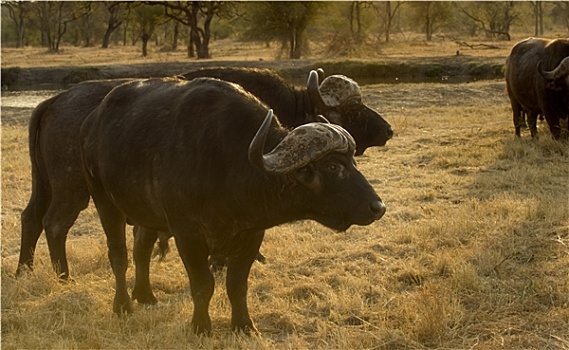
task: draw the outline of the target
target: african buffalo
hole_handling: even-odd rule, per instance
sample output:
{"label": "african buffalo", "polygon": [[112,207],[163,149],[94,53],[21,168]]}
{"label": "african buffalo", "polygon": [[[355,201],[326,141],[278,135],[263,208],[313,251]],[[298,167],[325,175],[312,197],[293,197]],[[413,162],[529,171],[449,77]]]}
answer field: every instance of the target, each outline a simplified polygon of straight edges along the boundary
{"label": "african buffalo", "polygon": [[[295,87],[285,82],[279,75],[268,69],[247,69],[245,74],[243,68],[205,68],[182,74],[184,78],[211,77],[239,84],[273,109],[283,125],[293,127],[316,120],[316,115],[320,113],[333,123],[343,126],[356,140],[356,156],[363,154],[366,149],[372,146],[383,146],[394,135],[391,126],[377,113],[363,103],[360,88],[354,80],[341,75],[333,75],[325,77],[323,69],[318,69],[318,74],[311,73],[306,87]],[[162,234],[136,227],[135,232],[135,244],[134,251],[137,270],[137,275],[134,298],[143,303],[156,303],[155,299],[151,292],[148,280],[149,262],[154,244],[159,238],[163,250],[168,248],[167,240],[170,236],[167,232]],[[212,268],[219,268],[225,265],[225,257],[214,253],[211,257]],[[260,252],[256,260],[265,261],[264,257]]]}
{"label": "african buffalo", "polygon": [[17,275],[21,274],[25,267],[33,268],[33,257],[38,239],[43,229],[45,229],[51,260],[58,274],[63,278],[68,278],[68,268],[65,245],[67,233],[81,211],[87,207],[90,198],[81,167],[81,159],[79,149],[79,130],[85,118],[102,100],[111,89],[133,79],[118,79],[83,82],[39,104],[33,112],[29,127],[29,150],[31,161],[32,189],[31,196],[27,206],[21,216],[21,244]]}
{"label": "african buffalo", "polygon": [[205,68],[183,74],[184,78],[210,77],[236,83],[255,95],[274,110],[281,123],[288,127],[294,127],[312,121],[316,121],[316,115],[321,114],[331,122],[342,126],[353,136],[356,142],[356,155],[362,155],[367,148],[374,146],[383,146],[393,135],[393,131],[390,125],[377,113],[363,103],[362,96],[359,86],[355,81],[342,75],[332,75],[325,78],[323,70],[319,69],[320,76],[313,74],[306,87],[301,88],[293,86],[287,83],[278,75],[267,69],[248,69],[245,76],[242,68],[225,68]]}
{"label": "african buffalo", "polygon": [[[79,128],[87,116],[113,88],[132,79],[117,79],[82,82],[38,105],[32,115],[29,128],[29,148],[32,172],[32,192],[27,206],[21,216],[22,233],[17,275],[21,274],[28,268],[32,268],[35,248],[41,232],[45,229],[52,263],[60,277],[66,279],[69,275],[65,244],[68,231],[78,217],[79,213],[88,206],[89,196],[86,184],[80,169],[79,142]],[[316,120],[315,108],[310,101],[309,95],[319,100],[313,105],[321,105],[318,95],[316,72],[311,73],[311,81],[305,89],[293,87],[268,70],[226,68],[227,75],[233,82],[243,84],[263,95],[265,104],[278,108],[283,126],[292,127]],[[378,146],[384,144],[393,133],[388,123],[364,105],[359,105],[357,114],[347,114],[350,118],[344,118],[342,113],[339,119],[346,119],[346,127],[370,131],[359,140],[359,133],[355,134],[356,143],[371,146],[366,140],[375,139]],[[156,231],[145,235],[137,235],[137,242],[143,245],[153,244],[156,240]],[[224,71],[221,67],[214,70],[203,70],[187,73],[188,77],[211,74],[218,76]],[[336,113],[353,102],[340,101],[339,106],[332,108],[328,114],[337,117]],[[332,80],[345,80],[349,82],[350,91],[360,90],[349,79],[340,77]],[[326,87],[327,94],[325,98],[332,99],[330,91],[337,95],[342,95],[336,90]],[[146,259],[146,254],[139,247],[137,257],[142,260]],[[368,119],[362,119],[357,116],[368,116]],[[343,96],[353,96],[345,92]],[[361,101],[361,97],[355,99]]]}
{"label": "african buffalo", "polygon": [[112,309],[117,313],[131,313],[132,307],[126,286],[127,252],[125,237],[125,226],[127,219],[140,226],[172,233],[189,277],[194,306],[192,329],[199,334],[212,332],[208,308],[214,287],[214,278],[208,266],[208,255],[214,251],[221,251],[228,257],[227,292],[232,308],[231,326],[235,330],[248,332],[256,330],[250,317],[247,306],[247,278],[266,229],[287,222],[305,219],[314,220],[334,230],[342,231],[354,224],[367,225],[381,218],[385,212],[385,206],[362,174],[356,169],[354,160],[355,142],[348,132],[338,125],[323,123],[308,123],[289,131],[282,126],[259,100],[238,85],[211,78],[198,78],[190,81],[174,78],[164,78],[126,83],[112,90],[84,122],[80,131],[82,157],[87,183],[107,237],[110,261],[116,282],[116,292]]}
{"label": "african buffalo", "polygon": [[508,94],[511,102],[516,136],[520,136],[520,131],[524,114],[527,114],[528,122],[532,137],[537,135],[536,121],[539,114],[543,114],[554,138],[560,138],[561,130],[559,120],[566,118],[569,113],[569,39],[558,39],[552,40],[536,38],[529,38],[514,45],[506,62],[506,70],[505,74]]}

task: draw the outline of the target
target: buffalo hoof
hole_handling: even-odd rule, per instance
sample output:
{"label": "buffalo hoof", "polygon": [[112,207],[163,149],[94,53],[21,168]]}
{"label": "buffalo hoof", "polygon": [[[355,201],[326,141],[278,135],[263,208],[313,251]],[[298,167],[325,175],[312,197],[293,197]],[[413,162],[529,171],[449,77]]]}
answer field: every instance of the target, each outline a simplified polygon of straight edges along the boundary
{"label": "buffalo hoof", "polygon": [[192,329],[193,333],[199,336],[202,335],[210,337],[212,334],[212,329],[211,324],[207,324],[203,325],[199,324],[196,324],[192,322]]}
{"label": "buffalo hoof", "polygon": [[151,290],[143,291],[136,288],[134,288],[132,294],[132,300],[134,301],[135,300],[139,302],[137,303],[145,304],[154,305],[158,303],[157,299],[153,294]]}
{"label": "buffalo hoof", "polygon": [[126,297],[122,297],[116,296],[115,297],[113,304],[113,310],[115,314],[121,315],[128,314],[132,314],[133,310],[132,303],[127,293]]}
{"label": "buffalo hoof", "polygon": [[244,325],[232,325],[232,330],[237,333],[242,333],[249,336],[256,335],[256,336],[260,336],[261,334],[253,323],[251,321]]}
{"label": "buffalo hoof", "polygon": [[26,275],[32,272],[33,270],[33,265],[31,264],[19,264],[16,271],[15,276],[17,277],[21,277]]}

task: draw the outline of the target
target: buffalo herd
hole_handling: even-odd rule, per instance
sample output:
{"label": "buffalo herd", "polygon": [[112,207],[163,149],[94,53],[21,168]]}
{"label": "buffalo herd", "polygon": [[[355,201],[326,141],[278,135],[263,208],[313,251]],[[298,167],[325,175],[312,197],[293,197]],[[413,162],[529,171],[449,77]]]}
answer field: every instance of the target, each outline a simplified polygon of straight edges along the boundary
{"label": "buffalo herd", "polygon": [[[92,197],[107,239],[108,255],[116,283],[113,311],[120,314],[132,312],[131,299],[148,305],[157,302],[150,285],[149,268],[153,247],[159,238],[164,248],[172,235],[189,277],[194,306],[192,325],[194,332],[210,334],[211,324],[208,308],[214,287],[212,267],[227,266],[226,287],[232,310],[231,327],[248,333],[256,331],[247,308],[247,280],[253,260],[263,258],[259,251],[266,229],[295,220],[314,220],[333,230],[343,231],[354,225],[369,225],[385,215],[386,207],[367,180],[355,167],[354,156],[362,155],[369,147],[383,146],[394,135],[390,124],[365,104],[359,85],[344,75],[325,76],[322,69],[309,71],[306,87],[293,86],[271,70],[221,67],[195,70],[178,76],[165,78],[100,80],[82,82],[39,104],[33,112],[29,128],[29,146],[32,174],[32,194],[21,216],[22,234],[17,276],[33,267],[35,247],[41,234],[45,229],[51,261],[61,279],[70,278],[65,246],[68,231]],[[514,45],[506,62],[505,78],[512,109],[516,137],[527,118],[532,137],[537,136],[536,117],[544,115],[553,138],[561,138],[560,120],[569,117],[569,39],[551,40],[530,38]],[[135,226],[134,258],[136,273],[132,296],[128,296],[126,274],[128,262],[125,233],[127,223]]]}

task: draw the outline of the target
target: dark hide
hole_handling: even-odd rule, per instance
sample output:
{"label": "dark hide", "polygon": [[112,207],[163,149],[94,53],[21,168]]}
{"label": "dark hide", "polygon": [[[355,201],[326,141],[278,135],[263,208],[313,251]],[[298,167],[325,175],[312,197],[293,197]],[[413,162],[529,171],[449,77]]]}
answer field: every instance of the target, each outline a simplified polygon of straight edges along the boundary
{"label": "dark hide", "polygon": [[208,265],[208,254],[218,251],[228,256],[227,292],[232,308],[231,324],[233,329],[247,332],[255,330],[247,309],[247,278],[266,229],[280,224],[297,220],[312,219],[334,230],[342,231],[354,224],[367,225],[380,218],[385,212],[385,207],[369,183],[354,166],[353,150],[342,153],[333,149],[304,165],[278,174],[261,172],[248,149],[261,124],[269,126],[264,152],[272,150],[289,132],[273,120],[265,118],[267,108],[237,85],[214,79],[196,79],[189,82],[181,79],[166,78],[128,83],[115,88],[87,118],[81,128],[81,152],[90,193],[97,208],[107,239],[110,261],[116,280],[116,291],[113,308],[116,313],[133,312],[126,285],[127,253],[125,237],[125,225],[128,217],[134,224],[154,230],[172,232],[189,277],[194,306],[192,325],[196,333],[211,333],[211,323],[207,308],[214,289],[214,280]]}
{"label": "dark hide", "polygon": [[28,204],[21,216],[22,233],[20,254],[17,274],[22,274],[26,267],[32,268],[36,244],[43,229],[45,229],[51,260],[57,273],[63,278],[67,278],[69,273],[66,255],[65,244],[67,233],[81,211],[87,207],[89,200],[89,194],[81,168],[79,148],[79,129],[85,118],[100,102],[112,88],[130,80],[121,79],[84,82],[39,104],[33,112],[29,127],[29,146],[32,176],[32,193]]}
{"label": "dark hide", "polygon": [[529,38],[514,45],[506,62],[506,70],[505,74],[508,94],[511,102],[513,114],[513,120],[516,135],[520,137],[520,128],[524,125],[523,118],[526,113],[532,137],[537,135],[536,121],[539,114],[543,114],[548,124],[551,132],[555,138],[559,138],[561,131],[559,120],[566,118],[569,113],[569,81],[568,76],[569,72],[555,81],[549,81],[540,75],[537,65],[546,71],[553,71],[565,57],[569,57],[569,39],[561,39],[551,40],[535,38]]}
{"label": "dark hide", "polygon": [[[79,129],[85,118],[102,100],[111,89],[132,79],[119,79],[82,82],[59,94],[41,103],[33,112],[29,130],[29,143],[32,171],[32,192],[27,206],[22,214],[21,221],[22,228],[20,256],[16,275],[20,275],[26,270],[33,267],[33,258],[37,242],[43,229],[45,229],[52,263],[58,274],[65,279],[69,276],[65,245],[67,234],[79,214],[88,204],[89,196],[83,175],[80,171],[79,140]],[[247,85],[257,82],[260,86],[256,90],[262,92],[280,92],[272,96],[279,101],[274,103],[288,111],[295,110],[297,114],[282,122],[286,127],[293,127],[313,120],[312,107],[307,110],[306,93],[292,87],[270,71],[246,69],[227,68],[226,71],[233,81]],[[135,246],[142,245],[134,254],[142,260],[146,259],[146,250],[150,249],[149,260],[153,244],[156,240],[157,232],[150,232],[146,238],[136,234]],[[196,71],[193,75],[221,74],[222,69]],[[378,123],[390,126],[378,116]],[[148,280],[148,276],[144,276],[141,281]],[[155,300],[138,301],[143,302],[155,302]],[[365,129],[367,124],[362,124],[361,128]]]}
{"label": "dark hide", "polygon": [[237,83],[250,92],[275,111],[282,124],[288,127],[293,127],[310,122],[316,121],[317,112],[330,119],[328,115],[335,112],[341,115],[338,124],[342,126],[352,135],[356,142],[356,155],[362,155],[367,148],[374,146],[384,146],[393,135],[393,131],[389,123],[382,118],[379,114],[363,104],[349,108],[347,106],[317,110],[307,93],[306,87],[295,87],[285,82],[279,75],[268,69],[247,69],[222,67],[224,68],[207,68],[181,74],[188,79],[199,77],[211,77]]}

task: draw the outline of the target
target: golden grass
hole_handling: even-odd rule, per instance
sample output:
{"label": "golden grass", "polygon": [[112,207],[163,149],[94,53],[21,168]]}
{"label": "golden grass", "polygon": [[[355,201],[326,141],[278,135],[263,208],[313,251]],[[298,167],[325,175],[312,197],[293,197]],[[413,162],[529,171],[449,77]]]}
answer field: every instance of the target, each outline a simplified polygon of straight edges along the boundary
{"label": "golden grass", "polygon": [[[409,33],[399,33],[393,35],[389,43],[370,39],[369,43],[353,52],[348,57],[335,51],[331,51],[327,40],[310,42],[310,52],[303,56],[303,59],[327,59],[331,58],[342,59],[346,58],[377,59],[406,59],[414,57],[431,57],[452,56],[456,54],[457,50],[463,55],[478,57],[505,59],[514,43],[530,36],[526,34],[514,34],[512,41],[487,41],[470,38],[466,40],[471,47],[461,45],[454,39],[450,37],[437,37],[427,43],[422,35]],[[149,42],[149,53],[148,57],[142,57],[140,45],[132,46],[111,46],[105,50],[98,47],[78,47],[63,45],[59,53],[48,53],[45,48],[37,47],[11,48],[2,46],[1,50],[2,58],[2,67],[84,66],[145,63],[156,62],[182,62],[190,60],[183,42],[176,51],[168,51]],[[263,43],[244,42],[236,39],[224,39],[210,42],[210,48],[211,60],[228,61],[250,61],[283,59],[288,57],[280,51],[280,44],[273,43],[268,47]],[[564,37],[554,33],[551,37]]]}
{"label": "golden grass", "polygon": [[[152,261],[151,277],[159,304],[152,307],[136,305],[132,317],[116,317],[111,309],[114,281],[106,256],[106,244],[93,207],[82,213],[68,239],[70,267],[75,282],[60,284],[51,270],[44,236],[39,241],[36,271],[16,280],[15,276],[20,233],[19,216],[27,202],[30,189],[29,161],[27,153],[27,120],[30,110],[3,110],[2,147],[2,348],[6,349],[177,349],[182,348],[227,349],[569,349],[569,143],[550,140],[546,124],[540,124],[542,138],[531,140],[527,131],[520,140],[515,138],[503,81],[492,81],[457,85],[427,84],[373,85],[362,87],[366,101],[392,123],[396,134],[386,147],[373,149],[358,159],[359,166],[388,206],[385,218],[367,227],[355,227],[339,235],[314,222],[294,222],[268,231],[261,251],[269,258],[266,264],[255,263],[251,271],[249,301],[251,314],[262,335],[250,337],[233,334],[229,329],[230,309],[224,289],[224,272],[216,277],[216,290],[210,308],[215,333],[210,339],[192,336],[189,324],[193,308],[185,270],[174,248],[164,262]],[[127,274],[131,284],[134,278],[132,265]]]}

